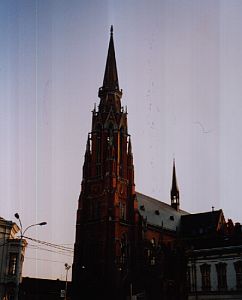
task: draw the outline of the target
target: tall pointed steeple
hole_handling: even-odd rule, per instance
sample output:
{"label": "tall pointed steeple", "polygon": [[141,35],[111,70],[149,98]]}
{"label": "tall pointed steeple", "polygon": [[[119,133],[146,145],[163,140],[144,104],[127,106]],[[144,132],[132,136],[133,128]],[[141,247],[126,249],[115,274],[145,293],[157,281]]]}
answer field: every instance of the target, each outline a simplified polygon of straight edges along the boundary
{"label": "tall pointed steeple", "polygon": [[173,159],[173,168],[172,181],[172,185],[170,193],[171,201],[171,205],[174,209],[178,210],[179,208],[180,203],[179,202],[179,191],[177,181],[176,174],[175,159]]}
{"label": "tall pointed steeple", "polygon": [[104,89],[113,90],[119,90],[118,76],[117,71],[116,61],[115,54],[113,36],[113,26],[111,26],[110,33],[110,38],[108,52],[107,58],[105,71],[104,75],[103,86]]}
{"label": "tall pointed steeple", "polygon": [[100,105],[101,110],[104,110],[109,111],[110,107],[112,107],[114,111],[119,112],[121,108],[121,105],[120,100],[122,95],[122,91],[119,88],[118,76],[117,69],[115,53],[113,35],[113,26],[111,26],[110,33],[110,38],[107,57],[105,70],[103,82],[103,86],[99,89],[99,94],[97,95],[101,98]]}
{"label": "tall pointed steeple", "polygon": [[[92,114],[92,127],[88,137],[83,169],[83,179],[81,183],[81,191],[79,196],[76,223],[76,236],[73,266],[73,299],[79,300],[80,294],[89,299],[116,299],[117,292],[125,290],[127,273],[134,272],[136,265],[136,250],[139,220],[138,205],[135,192],[133,157],[127,121],[127,110],[121,109],[121,100],[122,92],[119,87],[113,37],[113,27],[111,31],[103,83],[98,94],[100,101],[98,108],[94,107]],[[126,243],[124,247],[123,239]]]}

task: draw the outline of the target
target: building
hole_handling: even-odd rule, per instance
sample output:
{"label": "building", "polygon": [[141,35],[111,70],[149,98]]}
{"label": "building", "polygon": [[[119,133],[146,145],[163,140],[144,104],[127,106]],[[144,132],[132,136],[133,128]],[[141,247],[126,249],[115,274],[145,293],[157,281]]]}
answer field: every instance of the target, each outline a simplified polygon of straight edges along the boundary
{"label": "building", "polygon": [[100,104],[92,111],[92,127],[87,139],[86,150],[83,168],[83,177],[78,205],[76,227],[76,235],[73,266],[73,299],[79,299],[84,295],[92,299],[102,299],[125,299],[129,295],[146,295],[146,298],[157,299],[157,295],[167,295],[167,299],[177,299],[176,292],[182,293],[184,277],[184,265],[180,258],[181,252],[174,248],[174,242],[177,238],[181,216],[187,213],[181,210],[174,163],[171,193],[171,205],[156,200],[135,191],[133,158],[131,140],[127,124],[127,112],[121,105],[122,91],[119,87],[118,76],[114,49],[113,32],[111,27],[111,32],[103,84],[98,93]]}
{"label": "building", "polygon": [[[19,230],[19,228],[14,222],[10,221],[0,218],[0,299],[9,300],[13,300],[18,284],[18,280],[22,275],[22,267],[24,259],[24,255],[26,244],[27,244],[25,240],[20,240],[15,237]],[[19,264],[18,264],[19,258],[20,260]],[[19,273],[18,271],[18,267],[19,265]]]}
{"label": "building", "polygon": [[226,222],[222,210],[188,215],[182,217],[181,223],[182,237],[186,245],[188,262],[187,273],[188,293],[188,300],[215,299],[242,299],[242,234],[241,225],[237,222],[234,227],[232,220]]}
{"label": "building", "polygon": [[[76,223],[76,234],[72,275],[72,300],[87,299],[161,299],[165,300],[202,299],[241,299],[242,265],[240,260],[242,243],[241,232],[232,225],[232,220],[226,223],[222,210],[196,214],[190,214],[181,209],[179,190],[177,182],[175,160],[173,164],[172,180],[170,196],[170,205],[137,192],[135,188],[133,159],[131,139],[127,124],[127,110],[121,106],[122,91],[119,87],[112,26],[103,83],[98,92],[100,103],[92,112],[92,127],[87,139],[80,196],[79,195]],[[229,276],[225,285],[225,273]]]}
{"label": "building", "polygon": [[[44,279],[36,278],[23,277],[22,280],[20,287],[19,299],[26,300],[58,300],[63,299],[68,300],[70,299],[69,295],[71,290],[71,283],[67,281],[67,286],[65,281],[57,280]],[[66,286],[67,288],[67,296],[65,299],[65,292]]]}

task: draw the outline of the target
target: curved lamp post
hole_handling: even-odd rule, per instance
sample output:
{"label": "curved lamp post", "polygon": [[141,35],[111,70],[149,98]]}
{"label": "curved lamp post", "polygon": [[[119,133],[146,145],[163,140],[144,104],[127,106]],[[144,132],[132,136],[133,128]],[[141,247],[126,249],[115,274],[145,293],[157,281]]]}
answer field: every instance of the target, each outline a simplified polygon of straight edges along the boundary
{"label": "curved lamp post", "polygon": [[23,238],[26,231],[30,228],[36,226],[40,226],[47,225],[47,222],[42,222],[34,224],[32,224],[28,226],[23,230],[22,223],[20,217],[18,213],[15,213],[15,218],[18,219],[20,226],[20,245],[18,253],[18,258],[16,266],[16,284],[15,295],[14,299],[17,300],[18,300],[19,288],[20,278],[21,274],[20,270],[21,262],[22,244]]}

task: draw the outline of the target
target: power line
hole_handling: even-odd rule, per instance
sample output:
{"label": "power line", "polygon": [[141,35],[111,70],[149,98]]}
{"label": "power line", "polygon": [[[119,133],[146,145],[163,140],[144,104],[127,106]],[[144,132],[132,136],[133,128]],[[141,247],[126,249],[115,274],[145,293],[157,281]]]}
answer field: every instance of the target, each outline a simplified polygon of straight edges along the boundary
{"label": "power line", "polygon": [[29,244],[29,248],[31,248],[35,250],[41,250],[49,252],[55,253],[66,256],[73,257],[73,254],[71,253],[67,253],[70,252],[72,251],[67,251],[65,253],[62,249],[62,251],[56,251],[49,249],[40,247],[36,245],[33,245]]}
{"label": "power line", "polygon": [[65,261],[59,261],[46,259],[38,258],[29,257],[25,256],[26,259],[34,260],[45,261],[57,263],[61,263],[62,264],[67,262]]}
{"label": "power line", "polygon": [[25,236],[23,237],[34,242],[45,245],[46,246],[55,248],[61,250],[65,251],[69,251],[74,252],[74,249],[70,247],[68,247],[61,245],[48,242],[39,240],[32,238],[30,238]]}
{"label": "power line", "polygon": [[[70,253],[73,254],[73,251],[71,250],[67,250],[60,248],[55,248],[52,250],[49,251],[53,251],[57,250],[56,252]],[[40,249],[48,250],[48,248],[42,248],[41,246],[49,247],[51,248],[50,246],[46,246],[41,244],[42,245],[30,244],[28,242],[28,246],[29,246],[33,248],[34,247]]]}

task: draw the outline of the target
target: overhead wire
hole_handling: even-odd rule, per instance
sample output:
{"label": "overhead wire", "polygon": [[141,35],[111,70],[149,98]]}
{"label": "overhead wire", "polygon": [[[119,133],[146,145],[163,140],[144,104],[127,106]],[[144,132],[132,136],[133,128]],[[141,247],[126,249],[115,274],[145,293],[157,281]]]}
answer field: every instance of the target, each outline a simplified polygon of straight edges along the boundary
{"label": "overhead wire", "polygon": [[61,263],[62,264],[67,262],[65,261],[59,261],[47,259],[38,258],[30,257],[26,256],[25,258],[27,259],[34,260],[45,261],[57,263]]}
{"label": "overhead wire", "polygon": [[36,245],[29,244],[29,248],[36,250],[41,250],[49,252],[55,253],[66,256],[73,257],[73,253],[72,252],[68,250],[69,251],[57,251],[50,249],[40,247]]}
{"label": "overhead wire", "polygon": [[60,250],[74,252],[74,249],[70,247],[65,246],[58,244],[56,244],[44,241],[39,240],[25,236],[23,237],[25,238],[32,241],[46,246],[55,248]]}

